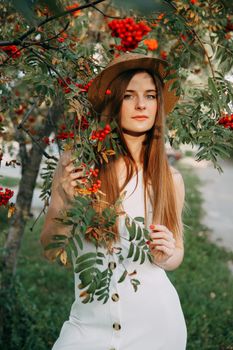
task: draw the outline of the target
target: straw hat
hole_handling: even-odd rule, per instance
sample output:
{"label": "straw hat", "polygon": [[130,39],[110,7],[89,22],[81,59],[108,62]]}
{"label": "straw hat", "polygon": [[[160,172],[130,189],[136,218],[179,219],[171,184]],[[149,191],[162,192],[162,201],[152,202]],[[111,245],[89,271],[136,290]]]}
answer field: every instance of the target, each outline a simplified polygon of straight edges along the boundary
{"label": "straw hat", "polygon": [[[104,70],[95,77],[89,88],[88,94],[88,98],[97,112],[101,112],[101,107],[105,97],[105,93],[109,86],[112,81],[120,74],[128,70],[135,69],[144,69],[158,74],[162,80],[172,72],[168,70],[169,65],[168,62],[157,58],[150,57],[145,55],[133,53],[126,53],[122,55],[115,58],[108,64]],[[169,92],[169,88],[175,79],[171,79],[171,80],[164,82],[164,86],[163,90],[165,114],[167,114],[172,111],[179,98],[179,97],[175,95],[175,89]]]}

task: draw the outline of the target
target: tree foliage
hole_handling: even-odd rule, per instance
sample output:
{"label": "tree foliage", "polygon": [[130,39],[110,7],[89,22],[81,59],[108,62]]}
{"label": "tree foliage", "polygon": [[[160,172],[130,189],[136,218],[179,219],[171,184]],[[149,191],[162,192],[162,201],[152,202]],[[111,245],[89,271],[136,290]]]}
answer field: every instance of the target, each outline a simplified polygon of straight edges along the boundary
{"label": "tree foliage", "polygon": [[[1,1],[0,5],[2,13],[0,51],[1,79],[0,83],[1,99],[0,131],[1,139],[1,160],[4,161],[4,151],[14,139],[19,143],[19,154],[21,166],[29,166],[26,160],[35,145],[49,161],[43,175],[44,185],[41,195],[47,207],[49,200],[52,175],[57,160],[46,147],[55,143],[59,151],[72,149],[77,157],[77,166],[84,163],[89,175],[94,166],[108,162],[109,157],[116,156],[121,150],[117,135],[115,124],[107,125],[98,122],[98,115],[91,107],[87,99],[87,92],[92,79],[113,56],[124,51],[146,53],[168,60],[173,71],[166,79],[175,79],[172,87],[180,97],[180,101],[174,110],[167,118],[167,139],[175,147],[181,144],[198,145],[197,160],[208,159],[219,169],[218,159],[229,156],[232,146],[232,133],[233,127],[232,104],[233,91],[232,84],[227,77],[232,70],[233,62],[232,42],[233,38],[232,7],[231,2],[225,1],[180,0],[174,1],[148,1],[146,6],[138,1],[128,2],[129,9],[127,13],[121,7],[121,1],[117,0],[112,3],[104,0],[94,1],[83,1],[79,4],[66,1],[34,1],[25,0],[21,2],[13,1],[9,2]],[[79,237],[77,243],[81,249],[81,237],[77,232],[77,227],[82,228],[78,220],[89,218],[90,222],[81,233],[91,232],[93,243],[97,243],[97,223],[91,221],[97,213],[93,212],[88,216],[82,217],[83,200],[98,200],[98,194],[101,190],[101,183],[93,176],[89,176],[87,181],[79,188],[75,212],[68,213],[68,219],[63,218],[64,223],[73,224],[72,237]],[[129,258],[145,260],[144,252],[131,242],[142,234],[139,228],[134,238],[130,237]],[[62,262],[67,262],[66,247],[61,239],[53,243],[59,249],[59,255]],[[60,118],[52,118],[50,111],[57,100],[62,100]],[[96,275],[95,286],[88,286],[91,296],[102,285],[100,271]],[[52,124],[50,135],[45,136],[44,127],[49,119]],[[106,213],[107,223],[111,215]],[[89,267],[96,269],[94,262]],[[69,242],[68,247],[75,246]]]}

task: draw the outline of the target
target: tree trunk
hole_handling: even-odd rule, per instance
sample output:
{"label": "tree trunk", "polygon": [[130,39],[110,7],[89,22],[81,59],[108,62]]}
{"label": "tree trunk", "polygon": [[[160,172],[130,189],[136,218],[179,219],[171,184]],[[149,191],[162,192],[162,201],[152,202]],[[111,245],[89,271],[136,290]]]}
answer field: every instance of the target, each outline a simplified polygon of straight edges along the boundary
{"label": "tree trunk", "polygon": [[[19,185],[19,189],[16,201],[16,211],[11,221],[4,249],[3,264],[4,271],[9,273],[10,275],[14,275],[17,264],[17,259],[27,219],[29,218],[34,190],[43,154],[41,147],[44,150],[46,146],[45,142],[40,142],[41,148],[40,149],[36,143],[33,143],[29,154],[27,154],[25,146],[20,145],[21,149],[20,153],[22,168],[22,176]],[[55,128],[56,125],[59,118],[63,112],[63,105],[58,98],[49,111],[48,117],[40,134],[48,137]]]}
{"label": "tree trunk", "polygon": [[[21,319],[30,319],[30,315],[28,315],[21,300],[18,297],[18,282],[14,279],[17,263],[18,254],[23,236],[26,223],[30,215],[33,194],[44,150],[46,146],[45,142],[40,141],[40,148],[34,141],[29,152],[27,152],[24,141],[23,130],[18,130],[18,139],[20,146],[20,155],[22,167],[22,176],[19,186],[19,190],[16,201],[16,211],[12,218],[5,245],[0,267],[0,345],[1,349],[12,350],[12,335],[14,332],[14,328],[19,326],[15,320],[15,316],[21,323]],[[48,136],[54,131],[58,121],[63,111],[63,104],[58,97],[49,111],[47,119],[43,127],[40,131],[40,136]],[[27,333],[27,325],[24,325],[23,333]]]}

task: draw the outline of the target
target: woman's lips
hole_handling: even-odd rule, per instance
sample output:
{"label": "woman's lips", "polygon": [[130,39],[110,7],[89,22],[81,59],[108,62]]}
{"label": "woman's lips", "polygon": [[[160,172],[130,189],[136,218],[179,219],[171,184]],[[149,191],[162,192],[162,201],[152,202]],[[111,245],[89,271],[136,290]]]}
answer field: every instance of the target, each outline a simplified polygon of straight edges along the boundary
{"label": "woman's lips", "polygon": [[141,120],[145,120],[149,118],[146,116],[134,116],[136,117],[132,117],[132,119]]}

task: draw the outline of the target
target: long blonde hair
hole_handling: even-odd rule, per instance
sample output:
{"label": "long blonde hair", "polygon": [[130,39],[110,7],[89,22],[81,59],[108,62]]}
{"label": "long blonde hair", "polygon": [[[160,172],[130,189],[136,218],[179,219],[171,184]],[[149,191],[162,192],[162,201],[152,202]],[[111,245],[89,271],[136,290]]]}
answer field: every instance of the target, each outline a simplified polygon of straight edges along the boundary
{"label": "long blonde hair", "polygon": [[[105,100],[102,106],[102,110],[108,124],[114,119],[117,124],[117,130],[120,140],[122,148],[122,154],[127,170],[127,175],[123,185],[120,188],[116,174],[116,161],[117,157],[112,157],[107,164],[103,164],[100,168],[99,176],[101,181],[101,190],[106,194],[105,201],[112,205],[119,198],[121,192],[132,177],[136,169],[137,172],[137,166],[131,153],[127,146],[121,126],[120,111],[126,88],[134,75],[139,72],[146,72],[150,74],[155,84],[157,92],[157,111],[154,125],[148,132],[142,148],[140,157],[143,165],[144,197],[145,212],[146,210],[147,196],[150,200],[153,208],[153,223],[161,224],[167,226],[173,233],[175,238],[182,234],[181,229],[181,219],[178,215],[173,180],[166,153],[164,137],[165,127],[163,92],[163,83],[157,75],[149,71],[136,69],[124,72],[112,81],[109,87],[111,94],[106,96]],[[149,188],[153,188],[152,192]]]}

